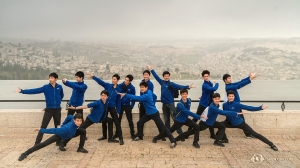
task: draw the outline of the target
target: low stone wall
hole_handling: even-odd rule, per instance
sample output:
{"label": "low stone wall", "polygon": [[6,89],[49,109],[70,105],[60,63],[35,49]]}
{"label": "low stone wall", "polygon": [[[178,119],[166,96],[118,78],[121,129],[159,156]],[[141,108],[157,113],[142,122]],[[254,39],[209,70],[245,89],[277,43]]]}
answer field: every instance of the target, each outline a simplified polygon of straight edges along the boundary
{"label": "low stone wall", "polygon": [[[259,112],[249,112],[245,111],[244,114],[246,122],[255,130],[259,133],[265,135],[299,135],[300,131],[300,111],[270,111],[267,110]],[[36,135],[36,132],[34,132],[34,128],[40,127],[43,116],[44,111],[35,109],[33,110],[26,109],[22,110],[2,109],[0,112],[0,125],[1,129],[0,136],[3,136],[11,134],[21,134],[28,135],[32,134]],[[149,122],[145,124],[144,132],[145,136],[149,136],[151,137],[157,134],[158,131],[153,121],[149,121]],[[91,126],[87,129],[88,136],[97,136],[97,137],[102,135],[101,123],[99,124],[95,124]],[[129,128],[125,113],[124,113],[121,125],[122,126],[123,134],[126,138],[130,138]],[[226,131],[228,135],[243,135],[242,131],[238,129],[227,129]],[[138,120],[139,115],[137,110],[133,110],[133,119],[135,126],[136,131],[136,123]],[[62,110],[62,123],[65,118],[67,113],[66,110]],[[219,115],[217,121],[223,121],[226,117]],[[201,131],[200,135],[209,135],[209,131]],[[89,114],[89,110],[84,110],[84,118]],[[49,123],[48,127],[54,127],[53,120]],[[186,130],[185,125],[182,130]],[[162,119],[163,119],[162,113],[161,115]]]}

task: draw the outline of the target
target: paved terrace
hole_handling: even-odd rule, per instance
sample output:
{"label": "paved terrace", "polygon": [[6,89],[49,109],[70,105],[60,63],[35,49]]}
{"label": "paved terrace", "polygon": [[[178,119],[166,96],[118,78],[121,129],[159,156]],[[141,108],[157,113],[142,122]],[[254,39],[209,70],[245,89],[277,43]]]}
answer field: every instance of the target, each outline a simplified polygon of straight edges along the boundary
{"label": "paved terrace", "polygon": [[[101,124],[96,124],[87,129],[88,137],[85,147],[90,153],[85,154],[76,152],[78,146],[79,138],[71,140],[67,147],[67,151],[61,153],[54,143],[30,155],[24,160],[20,162],[17,160],[21,153],[33,145],[37,133],[33,132],[34,128],[39,127],[42,119],[43,111],[39,110],[0,110],[0,125],[1,129],[0,138],[0,167],[48,167],[50,168],[77,167],[157,167],[161,168],[168,167],[180,167],[184,168],[203,167],[218,167],[222,168],[233,167],[276,167],[280,168],[285,167],[300,167],[300,111],[267,111],[252,113],[245,113],[246,121],[258,132],[264,135],[268,138],[278,147],[279,151],[274,151],[265,144],[256,139],[245,139],[241,130],[237,129],[228,129],[227,132],[229,139],[229,143],[224,147],[218,147],[213,145],[213,140],[209,138],[209,131],[205,130],[200,133],[200,149],[196,149],[192,147],[192,137],[184,142],[179,142],[175,149],[169,149],[169,141],[159,141],[155,144],[151,143],[153,136],[158,133],[153,121],[151,121],[145,125],[145,137],[143,141],[133,142],[130,138],[128,124],[125,115],[122,123],[125,145],[107,143],[107,141],[97,141],[101,134]],[[134,124],[137,121],[138,115],[135,110],[134,119]],[[62,119],[66,116],[65,110],[63,110]],[[53,128],[53,121],[48,125]],[[221,117],[217,119],[221,121],[225,118]],[[45,135],[43,140],[50,136]],[[85,110],[85,116],[89,113]]]}

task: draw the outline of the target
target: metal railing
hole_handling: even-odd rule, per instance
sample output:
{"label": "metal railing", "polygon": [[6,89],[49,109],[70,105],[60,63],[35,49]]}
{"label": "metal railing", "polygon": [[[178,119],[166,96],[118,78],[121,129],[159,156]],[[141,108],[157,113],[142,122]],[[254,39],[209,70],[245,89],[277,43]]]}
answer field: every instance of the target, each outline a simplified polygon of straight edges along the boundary
{"label": "metal railing", "polygon": [[[285,103],[300,103],[300,101],[288,100],[244,100],[240,102],[256,103],[281,103],[281,108],[283,112],[285,109]],[[0,102],[45,102],[45,100],[0,100]],[[87,102],[92,102],[96,100],[94,100],[84,100]],[[192,102],[199,102],[199,100],[192,100]],[[70,100],[62,100],[62,102],[67,102]],[[161,102],[161,100],[157,100],[156,102]],[[173,101],[177,102],[180,100],[175,100]],[[223,102],[223,100],[220,100],[220,102]]]}

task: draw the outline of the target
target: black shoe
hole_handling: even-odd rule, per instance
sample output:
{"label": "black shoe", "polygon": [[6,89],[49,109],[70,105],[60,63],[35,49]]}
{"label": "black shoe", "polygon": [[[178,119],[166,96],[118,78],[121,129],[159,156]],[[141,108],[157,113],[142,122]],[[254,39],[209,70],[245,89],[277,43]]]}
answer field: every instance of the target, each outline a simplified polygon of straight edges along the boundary
{"label": "black shoe", "polygon": [[175,148],[177,144],[176,142],[172,142],[170,146],[170,148]]}
{"label": "black shoe", "polygon": [[66,151],[66,150],[63,145],[60,145],[59,148],[60,151]]}
{"label": "black shoe", "polygon": [[120,144],[119,142],[120,145],[124,145],[124,143],[123,139],[120,139]]}
{"label": "black shoe", "polygon": [[136,136],[135,135],[131,135],[131,139],[133,140]]}
{"label": "black shoe", "polygon": [[278,148],[274,145],[269,146],[275,151],[278,151]]}
{"label": "black shoe", "polygon": [[119,141],[112,138],[109,138],[108,141],[108,143],[119,143]]}
{"label": "black shoe", "polygon": [[88,140],[87,136],[85,139],[86,140]]}
{"label": "black shoe", "polygon": [[135,141],[143,140],[143,138],[141,137],[136,137],[132,140]]}
{"label": "black shoe", "polygon": [[210,136],[211,139],[216,139],[216,135],[213,134],[211,135]]}
{"label": "black shoe", "polygon": [[77,150],[77,152],[86,153],[88,153],[88,151],[82,147],[79,147]]}
{"label": "black shoe", "polygon": [[26,158],[28,157],[26,156],[29,156],[24,153],[22,153],[18,159],[18,161],[21,161],[25,159]]}
{"label": "black shoe", "polygon": [[226,140],[222,140],[222,143],[229,143],[228,139],[224,139]]}
{"label": "black shoe", "polygon": [[214,141],[214,145],[218,146],[225,147],[225,145],[221,143],[223,142],[219,141]]}
{"label": "black shoe", "polygon": [[158,140],[156,136],[155,136],[152,141],[153,143],[157,143],[157,139]]}
{"label": "black shoe", "polygon": [[180,140],[183,142],[184,140],[185,142],[185,138],[183,136]]}
{"label": "black shoe", "polygon": [[166,141],[166,138],[164,137],[161,138],[162,141]]}
{"label": "black shoe", "polygon": [[200,148],[200,144],[199,146],[198,142],[193,142],[192,146],[196,148]]}
{"label": "black shoe", "polygon": [[120,137],[116,134],[115,135],[114,134],[112,138],[115,139]]}
{"label": "black shoe", "polygon": [[98,141],[105,140],[108,138],[105,136],[101,136],[103,137],[98,138]]}
{"label": "black shoe", "polygon": [[60,146],[61,142],[56,142],[56,146]]}

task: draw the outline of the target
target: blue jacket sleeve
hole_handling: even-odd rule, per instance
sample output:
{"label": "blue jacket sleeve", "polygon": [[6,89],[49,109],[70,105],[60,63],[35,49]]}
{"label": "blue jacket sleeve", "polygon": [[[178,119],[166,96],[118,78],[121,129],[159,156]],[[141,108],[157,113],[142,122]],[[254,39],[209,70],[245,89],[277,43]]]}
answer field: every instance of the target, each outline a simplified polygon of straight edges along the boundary
{"label": "blue jacket sleeve", "polygon": [[239,104],[240,108],[245,110],[252,111],[258,111],[262,110],[262,106],[257,107],[249,106],[241,104]]}
{"label": "blue jacket sleeve", "polygon": [[101,101],[95,101],[86,105],[88,106],[86,107],[90,108],[99,106],[100,102]]}
{"label": "blue jacket sleeve", "polygon": [[118,114],[120,114],[121,110],[121,99],[120,95],[117,95],[116,105],[117,103],[116,109]]}
{"label": "blue jacket sleeve", "polygon": [[40,128],[40,132],[42,133],[51,134],[57,134],[61,132],[61,128],[51,128],[43,129],[45,128]]}
{"label": "blue jacket sleeve", "polygon": [[232,111],[220,110],[219,108],[215,107],[209,107],[214,109],[211,110],[213,110],[217,113],[221,115],[230,116],[234,116],[238,115],[237,112]]}
{"label": "blue jacket sleeve", "polygon": [[[135,104],[135,101],[133,100],[131,100],[131,109],[133,109]],[[132,95],[135,95],[136,93],[135,86],[134,88],[133,86]]]}
{"label": "blue jacket sleeve", "polygon": [[74,116],[72,115],[68,115],[64,121],[61,125],[64,125],[68,123],[73,120],[74,120]]}
{"label": "blue jacket sleeve", "polygon": [[85,91],[87,89],[87,85],[85,84],[79,84],[75,82],[73,82],[65,81],[67,82],[63,84],[73,89],[75,89],[81,91]]}
{"label": "blue jacket sleeve", "polygon": [[156,94],[152,93],[154,94],[152,95],[153,97],[153,101],[155,105],[155,102],[156,104],[157,98]]}
{"label": "blue jacket sleeve", "polygon": [[31,89],[25,89],[24,91],[22,88],[20,93],[25,94],[37,94],[45,92],[44,91],[44,85],[43,87]]}
{"label": "blue jacket sleeve", "polygon": [[187,85],[183,86],[185,85],[180,85],[173,82],[170,82],[170,84],[173,90],[179,90],[183,88],[188,89],[189,89],[189,86]]}
{"label": "blue jacket sleeve", "polygon": [[210,86],[205,84],[206,85],[202,85],[204,90],[212,91],[216,91],[218,89],[219,85],[219,83],[216,83],[215,86],[211,87]]}
{"label": "blue jacket sleeve", "polygon": [[154,86],[152,82],[149,82],[148,89],[148,90],[152,90],[150,91],[154,92]]}
{"label": "blue jacket sleeve", "polygon": [[200,120],[200,116],[190,111],[183,106],[182,103],[178,103],[177,105],[177,109],[182,112],[186,113],[188,115],[198,119],[199,120]]}
{"label": "blue jacket sleeve", "polygon": [[105,82],[99,78],[95,76],[93,76],[93,79],[100,85],[105,88],[108,87],[106,86],[110,84]]}
{"label": "blue jacket sleeve", "polygon": [[63,100],[64,94],[62,86],[61,89],[60,93],[61,97],[61,100]]}
{"label": "blue jacket sleeve", "polygon": [[247,80],[241,81],[234,83],[233,83],[230,85],[226,85],[226,91],[239,89],[251,83],[251,81],[249,77]]}
{"label": "blue jacket sleeve", "polygon": [[129,94],[124,95],[127,96],[125,97],[133,100],[141,101],[149,99],[148,98],[147,94],[145,94],[141,96],[137,96]]}
{"label": "blue jacket sleeve", "polygon": [[151,74],[152,73],[154,77],[161,86],[163,80],[158,76],[154,70],[151,70]]}

